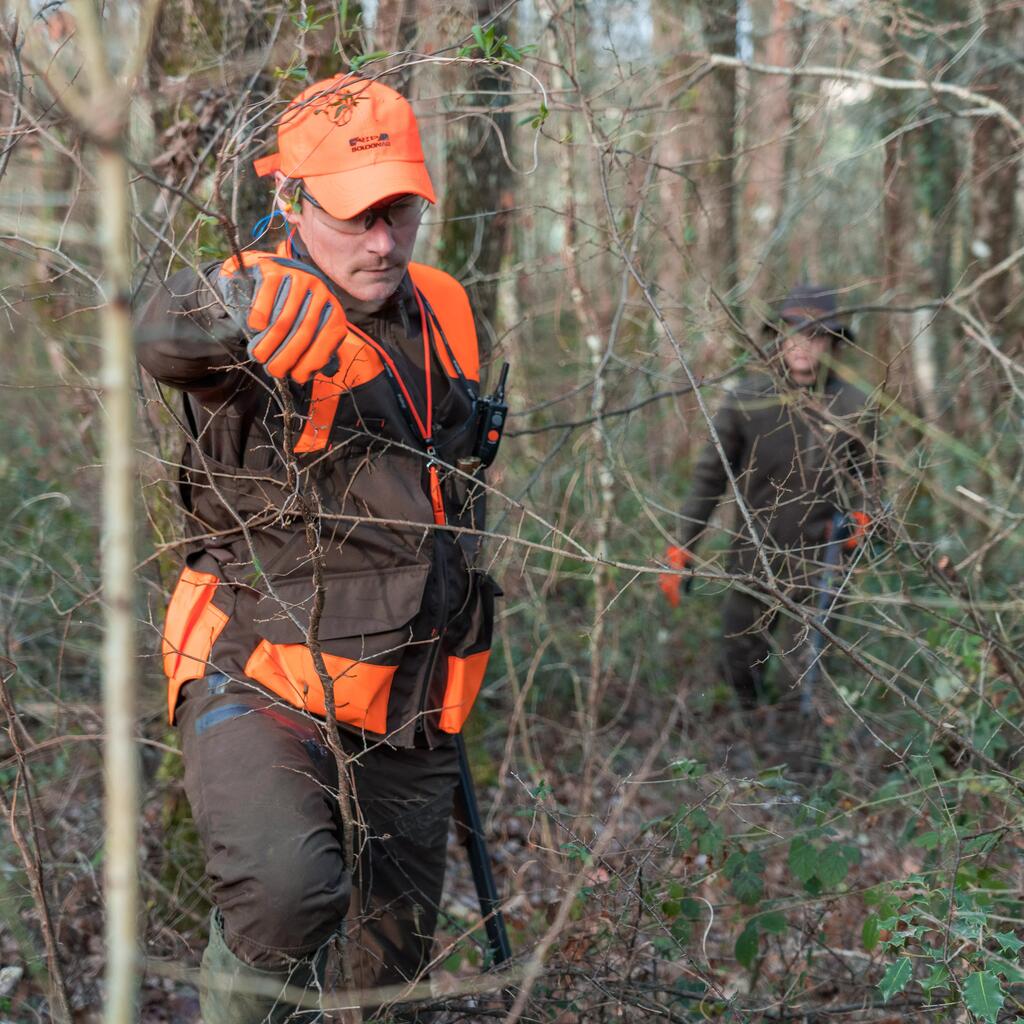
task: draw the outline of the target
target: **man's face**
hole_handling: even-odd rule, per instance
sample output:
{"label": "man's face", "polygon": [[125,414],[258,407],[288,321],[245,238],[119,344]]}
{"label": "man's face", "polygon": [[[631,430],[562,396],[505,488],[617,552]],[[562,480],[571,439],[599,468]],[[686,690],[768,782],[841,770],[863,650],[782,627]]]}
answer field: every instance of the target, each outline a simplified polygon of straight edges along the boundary
{"label": "man's face", "polygon": [[[357,303],[350,305],[352,312],[377,312],[397,289],[405,274],[413,252],[419,225],[418,218],[407,224],[389,224],[378,216],[368,230],[353,233],[353,226],[361,226],[359,217],[342,223],[304,198],[300,210],[285,210],[285,219],[297,228],[311,258],[334,283]],[[397,196],[375,205],[372,209],[383,209],[395,202],[416,202],[416,197]]]}
{"label": "man's face", "polygon": [[781,349],[783,358],[789,374],[793,381],[799,384],[812,384],[817,378],[819,369],[823,356],[831,349],[832,337],[827,333],[820,332],[796,331],[786,335],[783,339]]}

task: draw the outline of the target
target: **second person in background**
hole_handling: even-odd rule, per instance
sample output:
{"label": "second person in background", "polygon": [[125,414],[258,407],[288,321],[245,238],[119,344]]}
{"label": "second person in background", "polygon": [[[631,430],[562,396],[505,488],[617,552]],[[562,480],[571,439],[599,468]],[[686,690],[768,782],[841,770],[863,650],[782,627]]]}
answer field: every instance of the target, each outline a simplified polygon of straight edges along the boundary
{"label": "second person in background", "polygon": [[[875,454],[877,418],[865,394],[836,373],[837,359],[853,332],[838,316],[835,290],[820,285],[800,285],[790,292],[767,328],[777,347],[775,365],[743,377],[726,397],[713,420],[721,449],[710,439],[696,462],[690,494],[683,508],[677,540],[665,554],[670,567],[686,569],[716,507],[730,489],[728,469],[737,485],[738,495],[755,527],[752,534],[743,515],[736,515],[729,549],[728,571],[749,577],[758,596],[733,586],[722,607],[721,671],[744,709],[791,694],[807,664],[806,627],[781,610],[766,584],[765,560],[778,587],[798,602],[810,603],[822,572],[822,552],[837,512],[846,513],[852,525],[849,545],[854,546],[867,528],[879,477]],[[666,572],[659,581],[671,605],[679,605],[682,576]],[[767,670],[775,662],[781,670],[772,677]]]}

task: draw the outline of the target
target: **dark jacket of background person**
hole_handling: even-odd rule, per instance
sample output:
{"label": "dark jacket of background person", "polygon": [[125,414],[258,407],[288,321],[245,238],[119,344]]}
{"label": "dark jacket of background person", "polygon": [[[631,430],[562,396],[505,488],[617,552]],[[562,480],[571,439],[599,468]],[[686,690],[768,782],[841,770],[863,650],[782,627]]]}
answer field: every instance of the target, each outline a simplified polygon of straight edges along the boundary
{"label": "dark jacket of background person", "polygon": [[[759,571],[758,543],[774,569],[788,582],[803,581],[814,571],[810,562],[824,540],[834,512],[864,508],[877,478],[873,450],[878,421],[863,391],[829,373],[820,387],[779,387],[769,374],[758,373],[744,377],[727,397],[713,419],[721,447],[758,534],[756,542],[737,508],[734,520],[729,563],[730,570],[746,573]],[[696,462],[690,494],[682,509],[682,522],[677,532],[682,546],[690,550],[706,529],[708,521],[723,495],[732,496],[722,456],[710,440]]]}

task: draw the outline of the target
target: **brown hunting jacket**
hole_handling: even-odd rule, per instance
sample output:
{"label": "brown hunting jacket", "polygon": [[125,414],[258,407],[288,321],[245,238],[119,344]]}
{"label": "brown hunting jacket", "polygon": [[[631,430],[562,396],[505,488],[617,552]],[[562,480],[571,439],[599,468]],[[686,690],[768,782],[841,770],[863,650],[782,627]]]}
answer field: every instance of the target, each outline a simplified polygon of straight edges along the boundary
{"label": "brown hunting jacket", "polygon": [[449,470],[472,453],[479,379],[477,340],[467,297],[458,282],[436,269],[413,264],[398,291],[376,315],[349,319],[389,356],[422,419],[426,405],[422,322],[417,290],[435,312],[442,331],[429,330],[434,434],[440,489],[431,486],[426,449],[379,351],[352,330],[332,363],[305,385],[275,381],[246,356],[246,340],[203,276],[187,270],[174,274],[149,300],[136,327],[138,360],[158,382],[182,391],[189,440],[182,457],[180,491],[192,544],[168,609],[162,643],[172,721],[180,686],[211,671],[249,681],[318,716],[326,713],[322,670],[333,682],[336,716],[342,725],[401,746],[434,745],[460,730],[481,685],[489,654],[495,586],[478,567],[480,537],[435,526],[440,514],[452,527],[483,528],[483,489],[471,473]]}
{"label": "brown hunting jacket", "polygon": [[[774,571],[790,582],[807,582],[835,511],[863,510],[877,489],[879,475],[875,454],[877,419],[864,392],[830,374],[820,387],[780,389],[767,373],[746,376],[726,398],[713,420],[724,454],[757,531],[754,539],[737,508],[729,561],[730,571],[750,572],[758,569],[757,547],[760,543]],[[720,499],[730,488],[722,457],[710,440],[696,463],[691,491],[682,511],[681,546],[691,549],[704,531]]]}

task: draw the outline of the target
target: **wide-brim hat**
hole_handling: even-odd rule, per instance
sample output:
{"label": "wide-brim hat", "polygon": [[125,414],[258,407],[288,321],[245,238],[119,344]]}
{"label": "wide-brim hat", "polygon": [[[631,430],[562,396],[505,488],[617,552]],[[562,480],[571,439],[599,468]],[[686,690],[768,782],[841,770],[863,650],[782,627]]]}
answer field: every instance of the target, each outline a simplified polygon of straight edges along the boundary
{"label": "wide-brim hat", "polygon": [[828,334],[845,339],[852,339],[853,331],[838,315],[837,290],[831,286],[815,284],[799,284],[792,289],[777,309],[774,322],[766,325],[777,331],[781,324],[799,330]]}
{"label": "wide-brim hat", "polygon": [[255,170],[261,177],[279,170],[290,178],[302,180],[304,188],[328,214],[343,221],[388,198],[403,194],[415,194],[434,204],[437,199],[426,167],[417,121],[411,106],[399,93],[384,84],[349,74],[341,74],[308,87],[290,103],[278,123],[278,151],[254,161]]}

